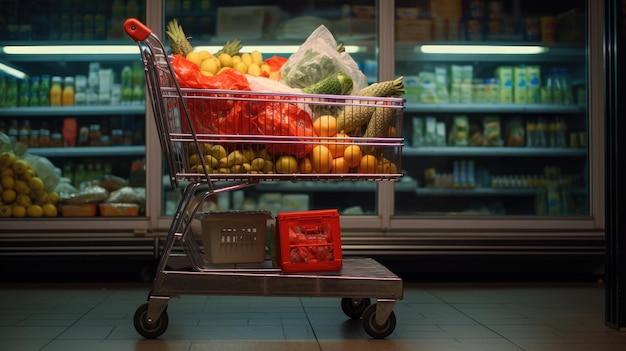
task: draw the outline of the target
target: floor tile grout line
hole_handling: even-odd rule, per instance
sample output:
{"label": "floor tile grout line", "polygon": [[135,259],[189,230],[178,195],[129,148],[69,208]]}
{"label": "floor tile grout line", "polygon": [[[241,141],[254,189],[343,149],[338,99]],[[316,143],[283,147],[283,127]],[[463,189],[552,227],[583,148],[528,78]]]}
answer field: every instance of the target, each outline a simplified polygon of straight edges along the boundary
{"label": "floor tile grout line", "polygon": [[[303,312],[310,327],[312,331],[319,349],[321,351],[323,350],[319,339],[308,313],[303,301],[303,300],[300,296],[298,299],[302,308]],[[283,327],[283,331],[284,333],[284,329]]]}
{"label": "floor tile grout line", "polygon": [[451,308],[455,310],[478,324],[498,335],[504,339],[517,347],[521,350],[523,351],[527,351],[526,349],[499,332],[484,324],[478,321],[478,320],[467,314],[460,309],[438,296],[434,293],[430,292],[427,288],[427,291],[435,296],[444,303]]}

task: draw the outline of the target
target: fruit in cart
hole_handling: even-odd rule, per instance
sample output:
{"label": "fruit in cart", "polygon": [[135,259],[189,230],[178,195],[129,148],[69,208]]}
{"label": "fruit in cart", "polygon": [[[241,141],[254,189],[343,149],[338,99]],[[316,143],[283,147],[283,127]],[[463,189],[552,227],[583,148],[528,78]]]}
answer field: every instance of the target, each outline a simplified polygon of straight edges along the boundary
{"label": "fruit in cart", "polygon": [[349,173],[350,169],[348,165],[345,161],[344,157],[337,157],[332,160],[331,169],[331,173],[336,174],[340,174]]}
{"label": "fruit in cart", "polygon": [[3,189],[1,198],[3,203],[8,204],[13,203],[17,198],[17,194],[15,190],[13,189]]}
{"label": "fruit in cart", "polygon": [[376,157],[373,155],[364,155],[361,159],[358,166],[358,173],[365,174],[376,174],[377,166],[378,162]]}
{"label": "fruit in cart", "polygon": [[274,167],[275,172],[281,174],[292,174],[298,172],[298,161],[295,156],[291,155],[280,155],[276,161]]}
{"label": "fruit in cart", "polygon": [[[375,138],[386,137],[389,131],[390,127],[394,121],[396,116],[396,112],[397,112],[395,108],[377,108],[372,115],[368,123],[365,131],[362,138]],[[363,152],[367,154],[372,154],[381,149],[374,146],[368,146],[363,148]]]}
{"label": "fruit in cart", "polygon": [[311,161],[309,157],[304,157],[299,160],[299,169],[300,173],[305,174],[309,174],[314,173],[314,170]]}
{"label": "fruit in cart", "polygon": [[273,158],[272,156],[266,148],[263,148],[258,151],[257,150],[256,156],[262,158],[267,161],[269,161],[273,160]]}
{"label": "fruit in cart", "polygon": [[350,145],[346,144],[351,140],[343,140],[351,138],[347,134],[339,132],[333,137],[335,138],[329,139],[324,141],[326,146],[328,147],[334,157],[342,157],[344,154],[344,150]]}
{"label": "fruit in cart", "polygon": [[238,150],[234,150],[225,157],[221,158],[219,161],[219,167],[222,168],[227,168],[227,169],[235,165],[240,165],[246,162],[248,162],[242,152]]}
{"label": "fruit in cart", "polygon": [[397,166],[392,162],[386,158],[384,157],[379,157],[376,169],[376,173],[381,174],[396,174],[397,172]]}
{"label": "fruit in cart", "polygon": [[[14,189],[15,187],[15,182],[14,175],[6,174],[4,175],[3,175],[0,181],[0,183],[5,190],[8,189]],[[12,173],[13,173],[12,169],[11,172]]]}
{"label": "fruit in cart", "polygon": [[194,166],[200,164],[201,164],[200,157],[198,154],[191,154],[189,157],[189,164],[190,166]]}
{"label": "fruit in cart", "polygon": [[229,173],[236,174],[238,174],[247,173],[246,169],[244,166],[244,164],[239,164],[231,167],[230,168]]}
{"label": "fruit in cart", "polygon": [[201,67],[202,61],[201,57],[200,56],[200,52],[195,51],[191,51],[186,55],[185,56],[186,59],[191,62],[195,64],[199,67]]}
{"label": "fruit in cart", "polygon": [[209,154],[214,157],[220,160],[228,155],[228,153],[225,147],[221,145],[213,145],[210,149],[208,153]]}
{"label": "fruit in cart", "polygon": [[323,115],[314,120],[313,126],[318,136],[324,137],[335,136],[337,131],[337,120],[334,116],[330,115]]}
{"label": "fruit in cart", "polygon": [[266,160],[264,167],[262,171],[264,173],[271,174],[269,173],[274,173],[275,171],[274,167],[275,165],[274,161],[270,160]]}
{"label": "fruit in cart", "polygon": [[14,152],[10,151],[6,151],[1,154],[0,155],[0,167],[6,167],[10,166],[18,159],[16,154]]}
{"label": "fruit in cart", "polygon": [[310,157],[312,166],[315,171],[319,173],[329,173],[331,168],[333,157],[331,152],[326,146],[322,145],[316,145],[311,151],[309,157]]}
{"label": "fruit in cart", "polygon": [[32,200],[30,196],[23,194],[18,194],[16,200],[17,204],[18,204],[25,207],[32,205]]}
{"label": "fruit in cart", "polygon": [[216,158],[210,155],[205,155],[204,158],[204,164],[208,167],[215,168],[219,166],[220,165],[220,161]]}
{"label": "fruit in cart", "polygon": [[256,63],[256,64],[260,65],[264,62],[262,53],[261,52],[257,50],[253,50],[250,54],[252,63]]}
{"label": "fruit in cart", "polygon": [[249,74],[253,76],[261,76],[261,71],[262,73],[261,67],[256,63],[250,63],[247,68],[247,74]]}
{"label": "fruit in cart", "polygon": [[26,181],[20,179],[16,179],[18,180],[15,180],[15,191],[19,194],[24,194],[28,195],[31,193],[31,189]]}
{"label": "fruit in cart", "polygon": [[258,171],[263,171],[266,161],[265,159],[261,157],[256,157],[258,158],[254,158],[250,163],[251,170]]}
{"label": "fruit in cart", "polygon": [[361,147],[356,144],[347,146],[344,150],[343,155],[344,160],[346,164],[349,168],[358,167],[361,162],[362,154]]}
{"label": "fruit in cart", "polygon": [[215,173],[213,168],[207,165],[208,166],[199,165],[195,165],[190,168],[191,173],[200,174],[210,174]]}
{"label": "fruit in cart", "polygon": [[232,56],[226,53],[223,53],[218,56],[218,58],[222,69],[223,68],[233,68],[234,66],[234,64]]}
{"label": "fruit in cart", "polygon": [[35,192],[39,192],[44,190],[44,184],[40,177],[32,176],[28,181],[28,186]]}
{"label": "fruit in cart", "polygon": [[246,147],[241,150],[241,151],[244,157],[245,157],[246,163],[248,163],[252,161],[252,160],[256,158],[256,153],[253,149],[249,147]]}
{"label": "fruit in cart", "polygon": [[12,210],[12,206],[10,205],[2,205],[0,208],[0,217],[11,217],[13,213]]}
{"label": "fruit in cart", "polygon": [[[362,105],[347,105],[337,118],[337,130],[342,131],[349,134],[368,122],[376,109],[376,104],[372,101],[354,101]],[[399,77],[393,80],[380,82],[372,84],[360,90],[356,95],[368,97],[391,97],[403,95],[405,93],[403,77]]]}
{"label": "fruit in cart", "polygon": [[211,74],[212,75],[216,75],[220,68],[218,60],[210,59],[210,58],[202,61],[199,66],[202,72],[207,72]]}
{"label": "fruit in cart", "polygon": [[353,87],[353,82],[352,78],[343,72],[339,72],[339,73],[329,76],[316,83],[303,88],[301,92],[308,94],[325,94],[344,95],[348,94],[352,91]]}
{"label": "fruit in cart", "polygon": [[181,25],[180,26],[176,18],[167,23],[166,29],[166,34],[170,41],[170,46],[173,54],[180,54],[186,57],[188,53],[193,51],[193,47],[188,40],[189,39],[185,34]]}

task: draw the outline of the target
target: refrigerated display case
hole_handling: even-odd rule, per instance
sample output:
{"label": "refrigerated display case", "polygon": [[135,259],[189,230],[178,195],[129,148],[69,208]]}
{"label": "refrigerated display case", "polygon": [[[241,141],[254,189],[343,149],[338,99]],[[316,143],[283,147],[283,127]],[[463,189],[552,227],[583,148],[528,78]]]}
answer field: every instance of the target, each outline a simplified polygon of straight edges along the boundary
{"label": "refrigerated display case", "polygon": [[[603,122],[602,24],[605,14],[601,3],[589,0],[546,5],[536,1],[505,0],[501,1],[441,0],[337,2],[323,0],[303,2],[269,1],[260,6],[254,1],[164,1],[145,2],[145,23],[163,39],[167,22],[177,17],[194,45],[216,51],[228,40],[241,39],[245,48],[259,47],[265,58],[275,55],[289,57],[320,23],[331,27],[337,40],[344,43],[370,83],[403,76],[407,90],[404,122],[403,177],[400,182],[366,183],[360,182],[336,184],[332,182],[300,183],[280,182],[265,184],[210,200],[212,208],[269,208],[273,210],[339,208],[341,215],[344,255],[373,255],[398,258],[509,255],[513,257],[602,257],[604,249]],[[138,218],[120,218],[106,222],[120,238],[145,241],[141,253],[149,248],[155,257],[169,227],[180,195],[169,188],[152,117],[146,119],[145,144],[129,149],[145,153],[146,213]],[[540,69],[543,89],[552,73],[568,72],[572,88],[572,104],[487,102],[487,83],[497,80],[498,67],[508,67],[519,72],[521,67]],[[56,218],[27,221],[10,220],[12,241],[44,237],[43,227],[82,239],[88,238],[97,253],[105,238],[93,236],[94,229],[103,226],[99,219]],[[418,85],[421,72],[445,72],[450,80],[457,67],[471,67],[472,75],[469,84],[461,87],[462,97],[476,97],[475,101],[433,103]],[[501,28],[514,28],[513,32],[476,38],[472,26],[486,29],[490,21],[471,18],[469,10],[483,7],[487,17],[491,8],[501,9]],[[568,41],[544,42],[541,38],[541,16],[561,21]],[[413,130],[426,121],[448,131],[440,134],[443,144],[426,145]],[[496,53],[422,53],[425,44],[436,50],[453,43],[457,49],[479,43],[482,50],[496,48]],[[501,134],[496,145],[470,146],[470,135],[485,140],[484,125],[497,125]],[[449,26],[458,25],[457,37],[445,34],[441,17],[456,16]],[[539,53],[503,54],[502,50],[524,49],[528,47],[544,51]],[[143,117],[143,105],[120,113]],[[99,60],[122,60],[116,55],[104,55]],[[537,133],[537,124],[545,125],[549,132],[544,133]],[[514,26],[512,18],[524,20],[524,26]],[[473,183],[467,176],[467,168],[474,169]],[[447,134],[454,129],[460,137],[458,141]],[[54,55],[53,59],[62,62],[67,57]],[[516,132],[507,138],[507,129]],[[456,94],[449,85],[448,95]],[[13,223],[25,224],[20,230]]]}

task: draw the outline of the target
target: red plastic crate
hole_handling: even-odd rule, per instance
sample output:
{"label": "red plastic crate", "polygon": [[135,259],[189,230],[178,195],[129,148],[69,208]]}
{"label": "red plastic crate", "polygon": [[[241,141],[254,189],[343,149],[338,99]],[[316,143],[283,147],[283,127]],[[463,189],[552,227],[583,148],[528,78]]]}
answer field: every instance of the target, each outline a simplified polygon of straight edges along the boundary
{"label": "red plastic crate", "polygon": [[337,271],[341,269],[342,265],[341,238],[339,215],[336,209],[330,210],[318,210],[298,212],[283,212],[276,215],[277,239],[277,261],[283,272],[293,273],[302,272],[329,271]]}

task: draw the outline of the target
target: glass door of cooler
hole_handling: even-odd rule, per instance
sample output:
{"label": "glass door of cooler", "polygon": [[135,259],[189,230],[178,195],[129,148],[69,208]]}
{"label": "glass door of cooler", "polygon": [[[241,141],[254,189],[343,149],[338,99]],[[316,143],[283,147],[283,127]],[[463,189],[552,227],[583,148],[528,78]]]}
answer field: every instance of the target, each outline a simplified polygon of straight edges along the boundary
{"label": "glass door of cooler", "polygon": [[[0,23],[0,120],[1,152],[12,156],[2,160],[2,216],[9,217],[2,229],[23,230],[47,228],[66,232],[102,226],[86,221],[77,226],[76,218],[131,217],[128,221],[107,222],[108,229],[144,230],[148,228],[145,206],[146,191],[145,164],[145,83],[138,47],[123,34],[122,25],[126,17],[145,18],[145,1],[125,0],[111,0],[98,2],[66,1],[28,2],[4,0]],[[31,217],[42,217],[35,220],[26,220]],[[17,166],[26,164],[28,170]],[[132,218],[142,217],[133,223]]]}
{"label": "glass door of cooler", "polygon": [[[284,1],[266,1],[261,5],[256,1],[163,1],[164,20],[161,38],[166,38],[165,29],[170,21],[176,19],[193,45],[192,62],[196,53],[206,51],[214,55],[229,41],[240,40],[242,46],[239,53],[231,53],[220,58],[217,67],[198,59],[198,66],[210,75],[226,67],[233,67],[254,51],[261,53],[264,64],[274,60],[286,60],[299,49],[313,31],[322,25],[329,29],[336,42],[342,44],[345,51],[365,75],[369,84],[376,81],[377,39],[376,1],[333,1],[321,0],[304,2]],[[281,211],[299,211],[313,209],[337,208],[342,215],[376,216],[378,209],[378,185],[374,182],[345,182],[325,181],[297,182],[280,181],[276,182],[264,182],[242,190],[222,193],[209,200],[206,209],[233,209],[268,210],[275,214]],[[163,215],[173,215],[181,192],[169,189],[169,183],[165,180],[163,191]],[[282,172],[277,167],[281,155],[274,154],[264,163],[265,167],[259,170],[255,165],[253,171],[270,172]],[[306,157],[297,157],[298,169],[305,172],[315,172],[314,166],[307,166]],[[250,163],[265,153],[260,147],[246,163]],[[277,70],[271,69],[268,73],[274,80]],[[331,138],[338,137],[333,129]],[[223,168],[214,171],[229,172]],[[245,73],[255,74],[246,69]]]}
{"label": "glass door of cooler", "polygon": [[429,1],[396,1],[396,27],[395,74],[404,76],[406,89],[405,130],[406,143],[403,150],[404,180],[395,186],[395,216],[425,217],[452,216],[466,218],[478,217],[519,218],[528,216],[556,218],[591,217],[598,214],[598,208],[593,206],[595,193],[594,182],[599,182],[591,165],[599,161],[591,133],[603,114],[591,114],[590,89],[591,57],[602,52],[591,53],[587,35],[602,29],[588,26],[589,7],[594,4],[584,0],[557,2],[530,0],[475,1],[471,0],[433,0]]}

